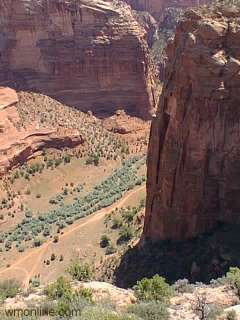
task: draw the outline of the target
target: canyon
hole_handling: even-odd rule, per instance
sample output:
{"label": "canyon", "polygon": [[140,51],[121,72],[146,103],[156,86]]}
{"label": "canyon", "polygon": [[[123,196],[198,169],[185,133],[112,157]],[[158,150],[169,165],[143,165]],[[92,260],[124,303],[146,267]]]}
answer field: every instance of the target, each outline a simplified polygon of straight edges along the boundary
{"label": "canyon", "polygon": [[212,229],[221,223],[236,223],[239,217],[240,201],[240,190],[239,181],[240,177],[239,162],[240,157],[239,138],[239,126],[240,114],[238,109],[240,102],[239,96],[240,90],[240,41],[239,9],[225,8],[221,10],[216,9],[209,13],[207,9],[203,9],[196,11],[192,10],[186,13],[184,21],[178,25],[174,41],[170,42],[167,49],[168,59],[165,75],[163,91],[161,96],[157,114],[152,123],[148,156],[147,196],[145,224],[143,236],[143,240],[185,240],[196,236]]}
{"label": "canyon", "polygon": [[82,111],[90,110],[99,116],[112,115],[117,109],[123,109],[128,113],[136,115],[145,119],[149,119],[156,104],[158,95],[155,89],[157,76],[157,72],[152,62],[147,43],[147,32],[136,20],[129,6],[121,2],[115,2],[83,0],[75,2],[52,0],[31,1],[23,0],[2,0],[0,4],[0,85],[7,86],[20,90],[28,90],[42,93],[52,97],[64,103],[78,108]]}
{"label": "canyon", "polygon": [[160,18],[161,14],[164,9],[169,7],[178,8],[188,8],[201,5],[209,4],[212,0],[126,0],[127,3],[130,4],[133,9],[139,11],[145,11],[149,12],[152,16],[158,20]]}

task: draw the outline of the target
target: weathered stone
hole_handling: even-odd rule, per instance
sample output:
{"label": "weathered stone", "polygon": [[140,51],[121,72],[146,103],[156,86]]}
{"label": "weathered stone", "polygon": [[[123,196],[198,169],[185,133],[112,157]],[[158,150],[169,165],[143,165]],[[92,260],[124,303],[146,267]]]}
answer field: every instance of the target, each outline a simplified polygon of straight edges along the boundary
{"label": "weathered stone", "polygon": [[65,103],[79,108],[83,111],[91,110],[95,113],[102,115],[113,113],[120,104],[127,112],[136,114],[148,119],[154,106],[154,82],[155,72],[151,72],[152,67],[146,39],[147,35],[145,29],[136,21],[129,6],[123,3],[102,1],[82,0],[77,1],[57,0],[34,0],[30,1],[22,0],[1,0],[0,5],[0,84],[11,86],[20,89],[40,92],[57,99]]}
{"label": "weathered stone", "polygon": [[145,224],[143,239],[166,239],[181,240],[193,237],[211,229],[216,226],[218,222],[232,223],[239,217],[240,207],[240,108],[240,44],[239,19],[233,19],[227,15],[212,12],[208,13],[202,9],[197,14],[197,19],[192,15],[187,15],[185,20],[179,26],[176,32],[175,40],[168,46],[168,59],[164,86],[157,114],[152,123],[148,160],[147,197],[147,202]]}

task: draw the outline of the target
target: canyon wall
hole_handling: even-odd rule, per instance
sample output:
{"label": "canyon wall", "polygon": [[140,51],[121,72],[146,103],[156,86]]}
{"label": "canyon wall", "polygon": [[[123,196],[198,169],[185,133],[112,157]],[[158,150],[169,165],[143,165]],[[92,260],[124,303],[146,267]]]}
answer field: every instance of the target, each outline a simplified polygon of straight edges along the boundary
{"label": "canyon wall", "polygon": [[162,239],[181,240],[189,238],[210,230],[220,223],[235,223],[239,217],[240,207],[240,22],[240,9],[226,9],[211,11],[205,8],[198,11],[191,10],[185,14],[185,20],[178,26],[174,40],[170,43],[167,50],[168,58],[163,90],[157,114],[152,123],[148,156],[147,198],[145,223],[143,239],[158,240]]}
{"label": "canyon wall", "polygon": [[168,7],[181,8],[186,8],[207,4],[211,2],[211,0],[125,0],[134,10],[143,11],[148,11],[153,17],[157,19],[160,17],[163,10]]}
{"label": "canyon wall", "polygon": [[90,110],[100,115],[110,114],[121,107],[130,113],[146,118],[150,118],[151,110],[155,106],[154,90],[154,81],[155,73],[148,50],[146,31],[139,24],[134,17],[129,6],[123,3],[102,1],[80,0],[76,1],[58,0],[1,0],[0,5],[0,85],[13,87],[17,89],[41,92],[69,105],[75,106],[84,111]]}

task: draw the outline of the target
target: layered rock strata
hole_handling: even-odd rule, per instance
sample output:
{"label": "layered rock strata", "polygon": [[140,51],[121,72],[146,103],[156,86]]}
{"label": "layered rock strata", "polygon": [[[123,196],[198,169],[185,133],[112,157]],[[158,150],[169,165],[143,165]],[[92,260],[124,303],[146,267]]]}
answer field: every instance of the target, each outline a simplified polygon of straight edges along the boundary
{"label": "layered rock strata", "polygon": [[163,90],[157,114],[152,123],[148,156],[147,201],[145,223],[143,239],[157,240],[162,239],[183,240],[211,230],[219,223],[235,223],[239,219],[240,205],[240,78],[240,10],[235,8],[231,9],[210,11],[206,9],[186,13],[184,21],[178,26],[175,38],[168,48],[168,60]]}
{"label": "layered rock strata", "polygon": [[33,157],[35,157],[38,152],[50,148],[60,149],[65,148],[72,148],[84,143],[83,139],[77,130],[55,127],[57,128],[41,128],[40,124],[35,121],[26,127],[20,126],[20,117],[16,105],[18,102],[18,97],[15,91],[9,88],[0,88],[0,175],[4,173],[8,170],[20,164],[22,164]]}
{"label": "layered rock strata", "polygon": [[154,106],[154,79],[155,75],[148,50],[146,31],[136,20],[129,6],[116,1],[110,2],[99,0],[80,0],[76,1],[58,0],[1,0],[0,5],[0,85],[11,86],[23,90],[37,91],[57,99],[66,104],[77,107],[83,111],[91,110],[95,113],[102,116],[113,113],[120,106],[127,112],[146,118],[150,118],[151,110]]}

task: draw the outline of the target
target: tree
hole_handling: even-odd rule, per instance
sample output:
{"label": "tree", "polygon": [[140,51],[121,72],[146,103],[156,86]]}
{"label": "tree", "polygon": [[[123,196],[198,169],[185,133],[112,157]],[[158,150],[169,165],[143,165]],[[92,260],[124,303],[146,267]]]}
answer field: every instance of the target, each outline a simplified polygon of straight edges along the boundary
{"label": "tree", "polygon": [[133,287],[136,297],[141,301],[157,301],[165,303],[168,303],[172,294],[172,290],[168,283],[166,283],[165,279],[159,275],[155,275],[153,278],[147,279],[149,278],[144,278],[140,281],[138,281],[134,288]]}

